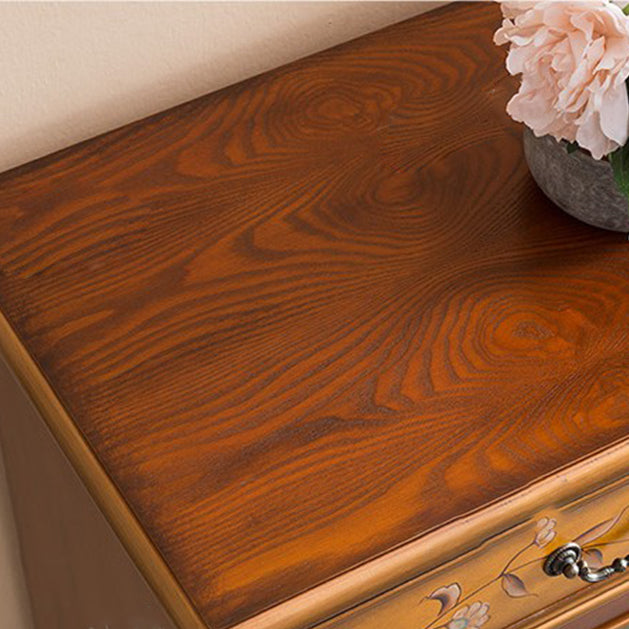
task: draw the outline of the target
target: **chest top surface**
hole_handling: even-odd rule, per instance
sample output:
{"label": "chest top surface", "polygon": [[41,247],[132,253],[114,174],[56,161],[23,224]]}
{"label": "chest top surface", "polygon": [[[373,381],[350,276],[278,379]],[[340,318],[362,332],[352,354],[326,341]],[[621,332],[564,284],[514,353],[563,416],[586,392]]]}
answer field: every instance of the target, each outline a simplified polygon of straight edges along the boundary
{"label": "chest top surface", "polygon": [[478,509],[627,436],[629,368],[629,247],[625,237],[581,225],[551,205],[534,185],[523,160],[520,128],[508,119],[503,107],[515,87],[503,69],[504,55],[491,41],[500,16],[497,6],[477,3],[446,7],[188,103],[0,176],[0,309],[207,624],[217,629],[231,626],[462,515]]}

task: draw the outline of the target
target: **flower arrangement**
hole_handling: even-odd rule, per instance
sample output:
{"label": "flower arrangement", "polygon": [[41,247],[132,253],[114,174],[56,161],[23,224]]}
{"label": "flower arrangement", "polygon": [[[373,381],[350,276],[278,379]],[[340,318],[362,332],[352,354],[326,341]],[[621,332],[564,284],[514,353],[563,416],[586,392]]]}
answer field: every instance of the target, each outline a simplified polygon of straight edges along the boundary
{"label": "flower arrangement", "polygon": [[509,44],[506,66],[510,75],[521,75],[521,83],[518,91],[507,104],[507,112],[515,120],[528,126],[536,137],[551,136],[558,141],[566,140],[568,152],[580,149],[588,152],[594,160],[609,160],[616,185],[625,198],[629,199],[629,101],[627,81],[629,72],[629,4],[623,8],[610,0],[541,0],[501,3],[504,20],[493,38],[497,45]]}

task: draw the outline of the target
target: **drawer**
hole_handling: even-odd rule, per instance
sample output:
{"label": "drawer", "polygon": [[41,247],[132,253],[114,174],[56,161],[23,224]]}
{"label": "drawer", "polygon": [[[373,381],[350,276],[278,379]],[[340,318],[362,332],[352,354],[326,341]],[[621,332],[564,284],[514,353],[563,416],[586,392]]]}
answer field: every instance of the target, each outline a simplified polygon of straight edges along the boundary
{"label": "drawer", "polygon": [[[437,561],[447,553],[448,544],[455,545],[484,526],[497,532],[490,535],[478,534],[478,546],[431,570],[427,570],[386,593],[324,625],[326,629],[380,629],[385,626],[401,629],[472,629],[499,627],[557,627],[572,623],[577,627],[596,627],[603,623],[606,613],[616,615],[629,611],[629,573],[613,575],[597,584],[586,583],[578,578],[571,580],[563,576],[551,577],[544,572],[545,561],[552,551],[568,543],[577,543],[583,550],[582,556],[592,570],[598,569],[629,553],[629,477],[623,469],[629,453],[625,444],[531,488],[528,497],[521,496],[469,518],[416,543],[414,553],[423,564],[432,553]],[[497,530],[492,518],[506,522],[508,512],[533,508],[542,503],[543,507],[523,521],[502,530]]]}
{"label": "drawer", "polygon": [[622,616],[629,613],[629,571],[594,584],[575,579],[548,576],[544,570],[545,561],[552,552],[568,543],[578,543],[583,549],[583,558],[592,570],[608,565],[617,557],[629,554],[629,443],[620,444],[537,483],[521,493],[444,527],[242,624],[239,629],[295,629],[313,625],[309,619],[335,615],[341,608],[350,609],[317,626],[326,629],[474,629],[494,627],[592,629],[608,621],[622,623]]}

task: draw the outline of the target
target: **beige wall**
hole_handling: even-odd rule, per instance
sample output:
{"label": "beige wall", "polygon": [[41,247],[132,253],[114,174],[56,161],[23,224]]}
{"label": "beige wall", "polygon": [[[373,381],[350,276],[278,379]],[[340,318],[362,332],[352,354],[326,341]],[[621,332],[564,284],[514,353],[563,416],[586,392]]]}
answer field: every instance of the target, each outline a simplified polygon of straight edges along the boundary
{"label": "beige wall", "polygon": [[[438,4],[434,2],[326,2],[122,3],[22,3],[0,2],[0,172],[9,168],[265,70],[411,16]],[[0,627],[25,629],[30,626],[4,477],[0,460]]]}
{"label": "beige wall", "polygon": [[56,3],[0,3],[0,171],[223,86],[418,13],[436,3],[406,2],[224,2]]}

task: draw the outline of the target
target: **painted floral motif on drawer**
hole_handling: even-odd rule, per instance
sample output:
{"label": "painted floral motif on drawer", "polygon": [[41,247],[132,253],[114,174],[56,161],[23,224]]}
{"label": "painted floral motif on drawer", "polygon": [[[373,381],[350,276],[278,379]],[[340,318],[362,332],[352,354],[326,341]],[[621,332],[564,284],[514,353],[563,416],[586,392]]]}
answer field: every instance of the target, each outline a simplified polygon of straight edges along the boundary
{"label": "painted floral motif on drawer", "polygon": [[[439,605],[433,622],[419,625],[421,629],[479,629],[491,620],[491,606],[503,604],[493,596],[491,603],[482,597],[491,585],[499,583],[505,596],[513,599],[538,596],[534,589],[529,587],[521,573],[526,568],[535,564],[541,565],[548,553],[543,551],[557,536],[557,522],[555,518],[543,517],[537,522],[530,541],[520,549],[507,561],[502,570],[489,580],[476,587],[471,592],[465,592],[463,583],[455,582],[437,588],[421,602]],[[599,569],[604,563],[603,553],[605,547],[629,542],[629,538],[603,542],[602,538],[616,527],[629,507],[626,507],[615,516],[598,523],[576,537],[573,541],[583,548],[583,558],[591,569]]]}

